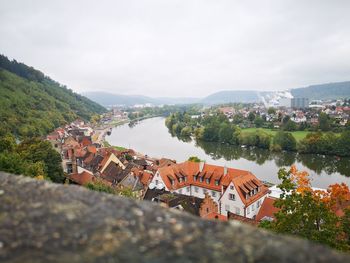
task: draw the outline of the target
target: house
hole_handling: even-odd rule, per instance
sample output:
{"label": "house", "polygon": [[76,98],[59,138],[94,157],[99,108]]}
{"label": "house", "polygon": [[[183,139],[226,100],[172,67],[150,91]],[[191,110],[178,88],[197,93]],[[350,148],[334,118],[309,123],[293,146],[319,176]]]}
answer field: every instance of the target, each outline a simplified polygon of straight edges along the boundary
{"label": "house", "polygon": [[227,216],[229,212],[250,218],[255,218],[263,201],[267,194],[268,188],[251,173],[248,171],[201,163],[186,161],[186,162],[163,167],[159,168],[148,187],[155,187],[159,189],[163,188],[167,191],[180,194],[197,197],[203,199],[208,195],[217,203],[219,209],[218,213],[222,215]]}
{"label": "house", "polygon": [[69,175],[68,178],[71,182],[81,185],[85,185],[91,182],[94,182],[96,178],[90,173],[86,171],[81,172],[83,173],[74,173]]}
{"label": "house", "polygon": [[261,207],[256,217],[256,221],[259,222],[264,220],[273,221],[275,218],[274,214],[278,212],[280,209],[275,207],[274,204],[277,199],[272,197],[266,197],[263,202]]}

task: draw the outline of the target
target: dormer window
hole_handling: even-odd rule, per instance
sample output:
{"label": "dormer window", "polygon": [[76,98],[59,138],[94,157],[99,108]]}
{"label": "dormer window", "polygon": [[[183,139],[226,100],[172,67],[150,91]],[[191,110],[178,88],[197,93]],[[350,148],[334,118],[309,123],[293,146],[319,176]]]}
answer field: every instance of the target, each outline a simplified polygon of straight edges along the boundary
{"label": "dormer window", "polygon": [[206,180],[207,185],[208,184],[210,183],[210,179],[208,177]]}
{"label": "dormer window", "polygon": [[183,179],[181,178],[179,178],[179,183],[181,183]]}
{"label": "dormer window", "polygon": [[197,181],[197,176],[195,176],[193,177],[194,181]]}
{"label": "dormer window", "polygon": [[203,182],[203,177],[200,177],[199,181],[202,182]]}
{"label": "dormer window", "polygon": [[219,180],[215,180],[215,185],[218,186],[219,184]]}
{"label": "dormer window", "polygon": [[185,175],[184,180],[184,182],[187,182],[187,177]]}
{"label": "dormer window", "polygon": [[175,180],[172,179],[171,182],[172,186],[173,185],[175,184]]}

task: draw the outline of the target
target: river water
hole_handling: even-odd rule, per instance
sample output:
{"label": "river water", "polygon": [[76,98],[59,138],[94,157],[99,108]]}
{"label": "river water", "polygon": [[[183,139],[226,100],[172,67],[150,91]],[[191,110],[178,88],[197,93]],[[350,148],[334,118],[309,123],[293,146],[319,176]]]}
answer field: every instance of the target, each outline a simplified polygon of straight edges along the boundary
{"label": "river water", "polygon": [[120,146],[133,149],[138,152],[152,157],[161,158],[163,157],[177,160],[178,163],[186,160],[191,156],[196,156],[210,164],[214,164],[246,170],[250,171],[260,179],[273,183],[279,183],[277,173],[280,167],[288,167],[294,163],[298,169],[308,171],[312,180],[312,186],[316,187],[325,188],[331,184],[344,182],[350,187],[350,158],[340,158],[336,157],[311,154],[303,155],[288,152],[276,153],[261,149],[243,148],[239,146],[232,146],[218,143],[196,142],[195,140],[187,141],[172,136],[165,125],[165,119],[161,117],[157,117],[141,121],[133,125],[127,124],[113,128],[111,136],[106,136],[106,139],[111,145]]}

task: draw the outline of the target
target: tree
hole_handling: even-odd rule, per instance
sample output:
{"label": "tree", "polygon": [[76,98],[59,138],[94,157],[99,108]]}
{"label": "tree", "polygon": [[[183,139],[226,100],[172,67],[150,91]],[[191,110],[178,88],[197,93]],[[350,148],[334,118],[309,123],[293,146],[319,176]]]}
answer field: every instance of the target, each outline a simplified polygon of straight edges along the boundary
{"label": "tree", "polygon": [[273,141],[274,148],[279,147],[283,150],[291,151],[295,151],[296,149],[296,140],[292,134],[288,132],[280,131],[275,134]]}
{"label": "tree", "polygon": [[231,143],[233,136],[233,130],[230,125],[226,123],[222,123],[220,126],[219,133],[219,141],[223,143]]}
{"label": "tree", "polygon": [[197,162],[198,163],[202,161],[196,156],[190,156],[188,159],[188,161]]}
{"label": "tree", "polygon": [[321,112],[319,116],[319,128],[323,131],[329,131],[330,129],[330,120],[329,116],[325,113]]}
{"label": "tree", "polygon": [[250,112],[248,116],[248,120],[252,122],[253,122],[255,118],[255,114],[252,112]]}
{"label": "tree", "polygon": [[268,108],[268,113],[269,115],[273,115],[277,113],[276,112],[275,108],[271,107]]}
{"label": "tree", "polygon": [[264,120],[259,116],[257,116],[254,121],[255,126],[258,128],[262,127],[263,123],[264,125]]}
{"label": "tree", "polygon": [[276,220],[269,224],[262,225],[276,232],[281,233],[295,235],[340,249],[345,249],[345,244],[344,239],[339,238],[342,234],[342,229],[338,226],[341,221],[332,211],[326,203],[321,201],[319,194],[312,191],[307,173],[298,171],[293,165],[288,172],[283,168],[279,170],[278,177],[282,182],[278,186],[282,191],[281,198],[275,201],[275,206],[280,209],[275,215]]}
{"label": "tree", "polygon": [[5,135],[0,137],[0,152],[13,152],[16,147],[16,143],[15,138],[12,134],[7,134]]}
{"label": "tree", "polygon": [[289,119],[284,125],[283,129],[287,131],[294,131],[298,128],[297,127],[296,123]]}

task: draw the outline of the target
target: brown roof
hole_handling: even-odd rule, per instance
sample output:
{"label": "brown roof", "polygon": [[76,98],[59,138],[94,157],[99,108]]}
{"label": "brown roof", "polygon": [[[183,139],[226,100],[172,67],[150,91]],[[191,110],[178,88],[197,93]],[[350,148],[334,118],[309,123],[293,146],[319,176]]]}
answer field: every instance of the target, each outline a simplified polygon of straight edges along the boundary
{"label": "brown roof", "polygon": [[101,177],[109,182],[114,183],[120,182],[124,177],[122,175],[124,174],[122,168],[115,163],[114,162],[110,162],[102,174]]}
{"label": "brown roof", "polygon": [[79,173],[71,174],[69,177],[69,179],[80,185],[84,185],[88,183],[93,182],[95,179],[95,177],[91,174],[85,171],[81,172],[83,173],[77,174]]}
{"label": "brown roof", "polygon": [[242,216],[232,213],[228,212],[228,220],[240,221],[240,222],[256,226],[259,223],[256,220]]}
{"label": "brown roof", "polygon": [[269,197],[266,197],[264,200],[256,217],[256,221],[258,222],[265,217],[275,218],[274,215],[276,213],[281,209],[275,207],[274,204],[274,203],[277,199]]}

